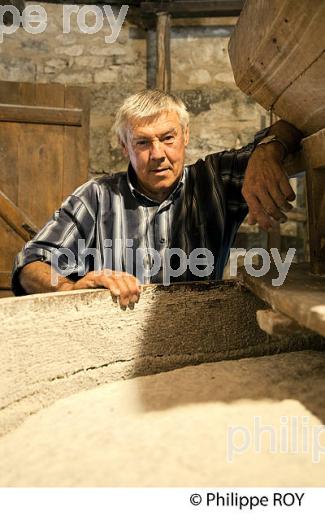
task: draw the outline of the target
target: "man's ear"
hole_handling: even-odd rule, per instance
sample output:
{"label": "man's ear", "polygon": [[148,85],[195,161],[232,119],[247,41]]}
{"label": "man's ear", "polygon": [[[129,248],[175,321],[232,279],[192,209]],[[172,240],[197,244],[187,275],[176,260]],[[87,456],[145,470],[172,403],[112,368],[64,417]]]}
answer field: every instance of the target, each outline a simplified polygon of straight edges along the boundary
{"label": "man's ear", "polygon": [[122,150],[123,155],[128,158],[129,156],[127,145],[125,143],[121,138],[118,138],[118,141],[120,146]]}

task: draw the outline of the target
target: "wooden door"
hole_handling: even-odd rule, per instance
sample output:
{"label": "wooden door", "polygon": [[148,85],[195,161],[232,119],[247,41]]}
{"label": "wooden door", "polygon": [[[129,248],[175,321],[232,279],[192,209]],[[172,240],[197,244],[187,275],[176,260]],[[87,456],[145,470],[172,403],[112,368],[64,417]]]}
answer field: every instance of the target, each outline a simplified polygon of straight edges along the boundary
{"label": "wooden door", "polygon": [[5,82],[0,82],[0,262],[0,296],[11,296],[10,287],[11,271],[14,258],[23,245],[38,229],[44,225],[65,198],[78,186],[87,181],[88,177],[89,145],[89,97],[87,89],[79,87],[68,87],[58,84],[40,84]]}

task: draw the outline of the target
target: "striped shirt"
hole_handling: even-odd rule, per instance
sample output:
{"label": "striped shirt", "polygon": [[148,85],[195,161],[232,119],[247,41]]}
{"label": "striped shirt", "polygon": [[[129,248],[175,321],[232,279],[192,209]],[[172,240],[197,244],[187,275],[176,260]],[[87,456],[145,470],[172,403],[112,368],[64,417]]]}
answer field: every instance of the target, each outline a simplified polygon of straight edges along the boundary
{"label": "striped shirt", "polygon": [[[71,280],[76,280],[90,271],[103,268],[128,272],[138,277],[142,283],[164,283],[208,279],[220,279],[238,228],[249,210],[241,193],[241,189],[248,160],[257,143],[267,134],[268,128],[257,133],[252,143],[240,149],[211,154],[184,169],[182,177],[169,197],[161,203],[150,199],[136,189],[136,174],[130,164],[127,171],[92,179],[77,189],[67,198],[49,221],[15,258],[11,288],[16,296],[26,294],[19,282],[19,273],[23,266],[35,261],[42,261],[52,265]],[[202,266],[193,269],[190,260],[202,259]],[[207,250],[209,259],[204,261]]]}

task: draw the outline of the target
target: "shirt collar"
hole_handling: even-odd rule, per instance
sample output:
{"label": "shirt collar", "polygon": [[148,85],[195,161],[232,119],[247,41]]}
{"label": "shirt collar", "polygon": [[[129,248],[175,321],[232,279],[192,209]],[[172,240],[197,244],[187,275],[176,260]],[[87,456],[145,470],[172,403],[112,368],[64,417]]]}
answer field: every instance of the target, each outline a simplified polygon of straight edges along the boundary
{"label": "shirt collar", "polygon": [[185,183],[185,179],[187,174],[188,167],[186,165],[183,170],[182,176],[172,192],[164,202],[160,203],[152,199],[144,194],[136,188],[136,174],[134,169],[129,162],[127,173],[127,182],[132,195],[138,200],[142,201],[149,205],[161,206],[159,205],[162,204],[166,205],[169,202],[173,202],[180,192]]}

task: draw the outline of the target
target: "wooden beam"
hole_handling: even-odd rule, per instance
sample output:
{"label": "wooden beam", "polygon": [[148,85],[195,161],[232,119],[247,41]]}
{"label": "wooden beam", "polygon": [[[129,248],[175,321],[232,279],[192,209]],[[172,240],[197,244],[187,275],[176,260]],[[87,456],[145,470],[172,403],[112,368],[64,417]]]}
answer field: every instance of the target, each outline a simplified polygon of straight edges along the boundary
{"label": "wooden beam", "polygon": [[240,271],[240,277],[244,286],[251,290],[254,294],[263,300],[276,311],[283,313],[288,317],[296,321],[300,326],[305,327],[325,336],[325,278],[323,277],[310,274],[309,269],[309,264],[292,264],[289,269],[287,276],[284,282],[281,286],[274,286],[271,280],[278,279],[278,269],[272,268],[267,275],[260,277],[255,277],[248,274],[243,267]]}
{"label": "wooden beam", "polygon": [[275,248],[280,251],[281,251],[281,239],[280,228],[280,224],[279,222],[275,222],[273,227],[267,232],[267,249],[269,252],[271,248]]}
{"label": "wooden beam", "polygon": [[172,27],[194,27],[192,26],[199,27],[231,27],[236,25],[238,17],[225,16],[219,17],[215,17],[209,16],[211,17],[203,17],[181,18],[172,18],[171,23]]}
{"label": "wooden beam", "polygon": [[308,167],[312,167],[314,169],[321,169],[325,167],[325,127],[316,133],[302,140],[305,157],[306,162]]}
{"label": "wooden beam", "polygon": [[212,16],[216,17],[221,16],[239,16],[244,4],[244,0],[229,0],[201,1],[193,0],[191,1],[183,1],[171,2],[161,1],[157,2],[149,1],[145,1],[141,2],[141,11],[145,14],[155,14],[159,12],[167,12],[173,15],[173,17],[182,17],[182,18],[195,16],[200,17]]}
{"label": "wooden beam", "polygon": [[286,213],[286,214],[288,221],[298,222],[303,223],[305,223],[307,220],[306,210],[303,208],[297,208],[293,207],[291,211],[287,212]]}
{"label": "wooden beam", "polygon": [[[106,0],[72,0],[74,1],[70,3],[76,4],[89,5],[103,5],[101,4],[116,6],[129,5],[133,7],[139,7],[141,3],[141,0],[127,0],[127,2],[123,0],[109,0],[109,2]],[[67,3],[67,0],[42,0],[42,3],[58,4],[62,4]],[[4,0],[4,4],[5,3],[7,2]]]}
{"label": "wooden beam", "polygon": [[307,168],[307,193],[308,213],[309,235],[311,271],[315,274],[325,274],[325,128],[303,140],[303,146]]}
{"label": "wooden beam", "polygon": [[5,122],[11,122],[35,124],[54,124],[66,126],[82,126],[82,109],[76,109],[56,108],[50,107],[8,104],[0,104],[0,121]]}
{"label": "wooden beam", "polygon": [[23,240],[27,241],[31,239],[37,232],[37,228],[31,221],[23,211],[19,208],[0,190],[0,216]]}
{"label": "wooden beam", "polygon": [[258,324],[263,331],[272,336],[284,336],[291,335],[295,333],[306,333],[306,329],[298,325],[295,321],[281,313],[270,309],[260,310],[256,311],[256,316]]}
{"label": "wooden beam", "polygon": [[156,88],[166,91],[170,91],[171,87],[171,69],[170,46],[170,14],[162,12],[157,14],[156,41],[157,41],[156,68]]}
{"label": "wooden beam", "polygon": [[304,156],[302,151],[301,151],[294,154],[289,154],[284,161],[284,166],[285,170],[289,177],[294,176],[302,172],[306,172],[306,165]]}

